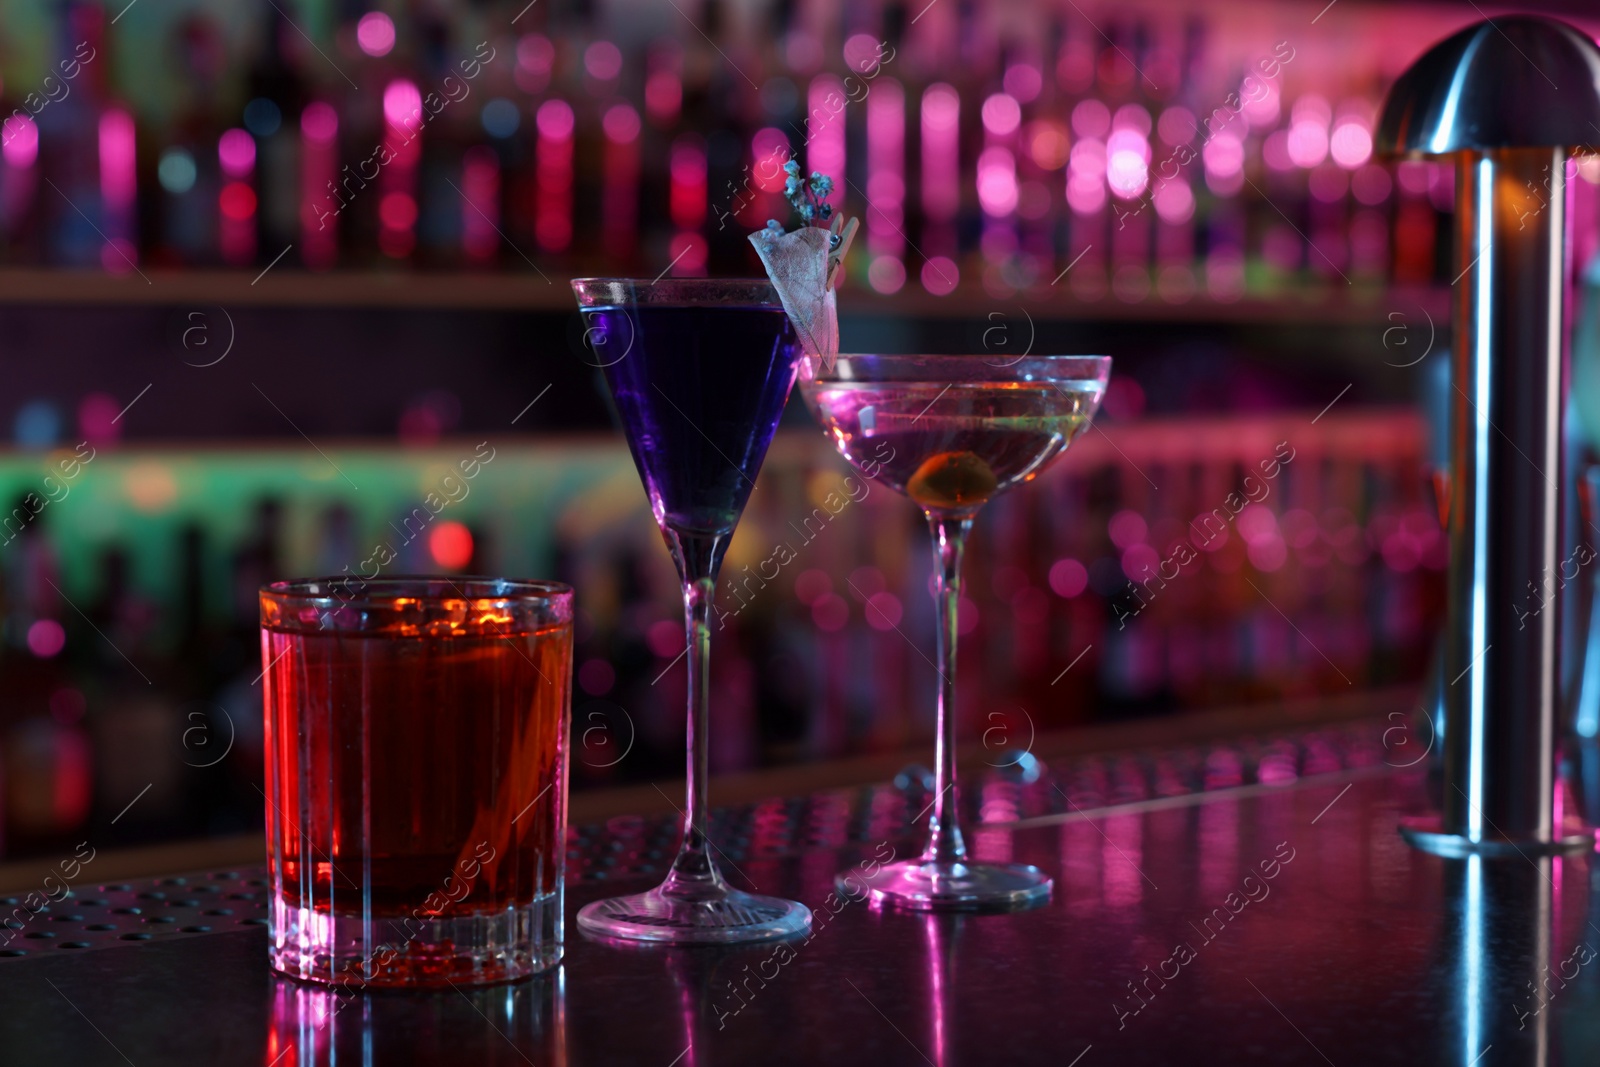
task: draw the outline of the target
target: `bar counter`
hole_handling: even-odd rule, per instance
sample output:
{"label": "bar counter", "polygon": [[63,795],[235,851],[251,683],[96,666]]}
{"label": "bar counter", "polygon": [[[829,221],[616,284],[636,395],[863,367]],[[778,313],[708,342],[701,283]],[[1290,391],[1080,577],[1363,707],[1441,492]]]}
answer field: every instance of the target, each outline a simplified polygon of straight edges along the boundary
{"label": "bar counter", "polygon": [[[1389,693],[1305,712],[1276,708],[1226,739],[1196,737],[1194,723],[1139,724],[1140,745],[1085,751],[1084,739],[1038,739],[1044,773],[1029,783],[969,760],[970,842],[979,858],[1033,862],[1056,878],[1048,905],[1012,915],[886,913],[833,893],[835,872],[916,847],[917,785],[826,783],[809,794],[718,809],[730,880],[804,901],[815,913],[810,936],[789,942],[697,950],[595,943],[576,930],[572,913],[597,897],[654,883],[675,839],[671,812],[583,821],[604,799],[576,797],[565,960],[557,971],[516,985],[422,993],[334,993],[277,978],[266,969],[265,891],[260,866],[91,884],[87,873],[68,900],[33,918],[0,967],[0,1042],[7,1064],[547,1064],[924,1064],[1166,1065],[1171,1064],[1590,1064],[1600,1033],[1600,922],[1588,859],[1446,860],[1407,848],[1395,830],[1402,816],[1431,810],[1422,744],[1394,733],[1403,695]],[[773,775],[768,793],[792,793],[792,781]],[[759,776],[733,790],[761,796]]]}

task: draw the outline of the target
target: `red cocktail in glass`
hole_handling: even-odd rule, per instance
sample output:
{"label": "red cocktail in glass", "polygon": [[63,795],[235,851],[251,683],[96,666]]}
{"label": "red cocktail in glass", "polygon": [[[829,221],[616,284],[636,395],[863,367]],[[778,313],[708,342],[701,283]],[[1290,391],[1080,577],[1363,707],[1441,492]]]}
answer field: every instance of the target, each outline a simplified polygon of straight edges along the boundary
{"label": "red cocktail in glass", "polygon": [[273,584],[261,592],[266,737],[266,820],[272,887],[272,965],[292,977],[362,986],[482,983],[520,978],[554,964],[561,954],[567,739],[572,649],[572,593],[564,584],[487,579],[388,578],[319,580]]}

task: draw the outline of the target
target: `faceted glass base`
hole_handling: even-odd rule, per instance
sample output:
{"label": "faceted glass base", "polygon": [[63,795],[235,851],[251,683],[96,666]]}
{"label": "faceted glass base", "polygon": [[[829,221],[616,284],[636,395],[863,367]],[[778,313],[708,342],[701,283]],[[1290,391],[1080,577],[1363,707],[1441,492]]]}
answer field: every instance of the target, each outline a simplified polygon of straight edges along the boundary
{"label": "faceted glass base", "polygon": [[530,905],[508,908],[494,913],[433,918],[382,919],[297,908],[277,898],[270,905],[270,966],[287,977],[351,989],[469,986],[515,981],[548,969],[561,960],[563,894],[558,892],[535,899]]}
{"label": "faceted glass base", "polygon": [[677,896],[668,897],[660,887],[647,892],[601,900],[582,907],[577,916],[578,927],[595,936],[657,942],[686,943],[726,943],[774,940],[805,932],[811,926],[811,913],[802,903],[729,889],[703,899],[690,900]]}
{"label": "faceted glass base", "polygon": [[834,879],[837,890],[859,899],[864,889],[871,903],[913,910],[932,911],[955,910],[1020,910],[1046,903],[1052,891],[1052,880],[1035,866],[1018,864],[999,865],[914,860],[885,865],[869,878],[857,870],[843,872]]}

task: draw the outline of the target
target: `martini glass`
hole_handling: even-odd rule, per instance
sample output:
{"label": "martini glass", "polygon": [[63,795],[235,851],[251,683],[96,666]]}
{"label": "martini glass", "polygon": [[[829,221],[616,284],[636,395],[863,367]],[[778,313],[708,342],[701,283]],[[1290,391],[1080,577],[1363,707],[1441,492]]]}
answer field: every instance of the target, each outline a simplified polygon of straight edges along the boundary
{"label": "martini glass", "polygon": [[[954,707],[960,568],[965,541],[979,509],[994,496],[1036,476],[1089,426],[1111,372],[1109,357],[1029,356],[997,364],[976,356],[839,355],[830,369],[813,356],[802,359],[801,386],[805,400],[846,458],[867,476],[884,482],[922,506],[934,538],[938,672],[937,784],[926,847],[919,858],[883,866],[865,882],[872,901],[919,910],[1020,908],[1048,900],[1052,880],[1032,865],[970,863],[957,816]],[[859,895],[860,872],[835,879],[841,892],[852,886]]]}
{"label": "martini glass", "polygon": [[578,926],[603,937],[678,943],[771,940],[806,930],[812,918],[803,904],[736,890],[724,881],[708,838],[707,750],[710,617],[718,571],[794,383],[801,347],[773,286],[765,280],[659,279],[654,282],[594,277],[571,282],[586,324],[586,341],[603,371],[656,520],[679,571],[685,608],[688,657],[687,793],[681,847],[664,882],[651,891],[593,902],[579,911]]}

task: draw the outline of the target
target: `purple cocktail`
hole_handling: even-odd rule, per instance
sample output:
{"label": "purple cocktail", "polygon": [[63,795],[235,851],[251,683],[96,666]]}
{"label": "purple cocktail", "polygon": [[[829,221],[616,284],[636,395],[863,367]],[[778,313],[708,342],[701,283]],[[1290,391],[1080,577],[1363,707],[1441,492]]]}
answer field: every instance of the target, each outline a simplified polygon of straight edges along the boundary
{"label": "purple cocktail", "polygon": [[684,280],[577,279],[571,282],[586,324],[586,340],[603,369],[655,517],[677,565],[683,586],[688,650],[688,790],[681,848],[664,883],[649,892],[596,901],[579,911],[578,925],[594,934],[636,940],[680,942],[736,942],[784,937],[809,928],[810,911],[798,903],[729,888],[715,863],[707,835],[707,745],[710,618],[718,569],[753,485],[796,376],[801,347],[772,285],[762,280]]}
{"label": "purple cocktail", "polygon": [[[798,344],[782,306],[662,306],[648,305],[586,308],[589,339],[604,353],[632,343],[626,357],[604,365],[604,373],[657,521],[677,530],[730,534],[737,524],[794,381]],[[662,281],[657,286],[681,288],[682,282]]]}

